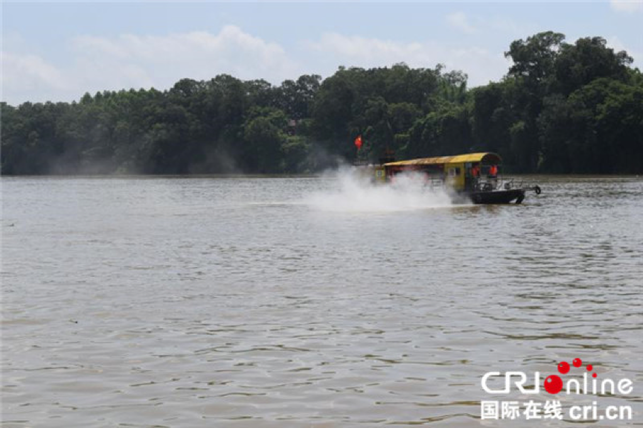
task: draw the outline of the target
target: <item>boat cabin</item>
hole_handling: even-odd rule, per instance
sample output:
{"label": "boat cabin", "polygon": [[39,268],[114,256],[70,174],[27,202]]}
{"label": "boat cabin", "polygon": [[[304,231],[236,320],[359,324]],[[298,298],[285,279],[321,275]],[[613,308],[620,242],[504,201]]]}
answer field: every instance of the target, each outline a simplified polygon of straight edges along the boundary
{"label": "boat cabin", "polygon": [[426,174],[429,179],[441,180],[446,182],[457,191],[470,191],[478,188],[488,183],[491,185],[498,178],[499,166],[502,160],[499,155],[489,152],[481,152],[461,155],[421,158],[403,161],[389,162],[381,165],[379,174],[376,170],[376,178],[382,181],[391,181],[398,173],[409,172],[417,172]]}

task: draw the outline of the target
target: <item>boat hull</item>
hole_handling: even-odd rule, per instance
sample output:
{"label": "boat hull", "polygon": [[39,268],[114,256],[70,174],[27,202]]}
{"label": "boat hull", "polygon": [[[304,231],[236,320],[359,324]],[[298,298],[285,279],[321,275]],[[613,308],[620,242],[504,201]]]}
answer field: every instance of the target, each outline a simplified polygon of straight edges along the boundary
{"label": "boat hull", "polygon": [[475,204],[508,204],[513,202],[520,204],[523,200],[525,196],[525,191],[522,189],[511,189],[509,190],[476,191],[468,192],[466,193],[470,200]]}

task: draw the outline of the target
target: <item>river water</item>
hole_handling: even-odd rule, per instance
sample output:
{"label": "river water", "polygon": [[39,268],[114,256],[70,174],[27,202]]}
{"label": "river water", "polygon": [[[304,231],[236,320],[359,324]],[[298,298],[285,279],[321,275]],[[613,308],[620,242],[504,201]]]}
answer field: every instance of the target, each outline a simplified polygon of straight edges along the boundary
{"label": "river water", "polygon": [[[376,188],[339,175],[311,178],[2,178],[2,427],[351,427],[422,425],[443,426],[580,426],[568,413],[572,406],[596,403],[597,415],[584,420],[592,427],[641,425],[643,419],[643,264],[643,178],[531,177],[544,189],[540,197],[530,194],[521,206],[453,206],[443,194],[426,194],[412,185],[402,189]],[[508,395],[492,395],[482,390],[481,379],[488,371],[522,371],[528,375],[527,387],[534,389],[534,372],[572,379],[583,373],[589,363],[599,379],[629,379],[634,383],[631,393],[576,395],[521,392],[514,387]],[[482,401],[546,402],[560,399],[564,417],[534,421],[481,419]],[[605,406],[632,409],[631,419],[607,420]],[[566,375],[557,373],[557,364],[582,358],[583,364]],[[489,387],[503,384],[495,377]]]}

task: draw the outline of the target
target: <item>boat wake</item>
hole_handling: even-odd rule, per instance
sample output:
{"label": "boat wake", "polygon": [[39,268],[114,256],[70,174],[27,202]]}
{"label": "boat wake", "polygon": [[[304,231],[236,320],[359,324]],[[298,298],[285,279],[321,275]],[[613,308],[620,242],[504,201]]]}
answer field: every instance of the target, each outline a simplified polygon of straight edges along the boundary
{"label": "boat wake", "polygon": [[398,175],[393,183],[372,183],[372,174],[362,174],[357,168],[346,168],[327,174],[330,185],[328,190],[316,192],[306,198],[306,204],[318,210],[338,212],[389,212],[419,210],[448,207],[455,205],[443,187],[433,188],[427,185],[424,175],[412,173]]}

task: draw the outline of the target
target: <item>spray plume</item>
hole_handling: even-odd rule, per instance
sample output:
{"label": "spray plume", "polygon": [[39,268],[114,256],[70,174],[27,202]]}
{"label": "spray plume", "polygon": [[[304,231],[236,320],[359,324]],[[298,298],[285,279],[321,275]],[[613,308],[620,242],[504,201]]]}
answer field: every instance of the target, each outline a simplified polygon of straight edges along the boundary
{"label": "spray plume", "polygon": [[343,168],[337,171],[327,174],[329,182],[333,183],[330,189],[314,193],[306,199],[306,203],[313,208],[324,211],[347,212],[389,212],[430,209],[454,206],[450,197],[442,186],[434,187],[428,186],[424,174],[403,174],[396,176],[393,183],[372,183],[372,174],[362,173],[356,168]]}

